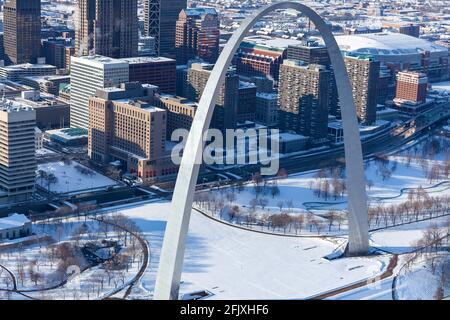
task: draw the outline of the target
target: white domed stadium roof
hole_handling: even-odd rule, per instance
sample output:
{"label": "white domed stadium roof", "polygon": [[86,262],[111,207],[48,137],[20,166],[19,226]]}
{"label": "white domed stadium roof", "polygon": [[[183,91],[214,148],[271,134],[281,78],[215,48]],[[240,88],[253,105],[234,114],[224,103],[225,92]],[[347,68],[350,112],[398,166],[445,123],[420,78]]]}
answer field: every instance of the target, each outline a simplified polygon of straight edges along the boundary
{"label": "white domed stadium roof", "polygon": [[449,52],[446,48],[432,43],[428,41],[414,37],[398,33],[375,33],[371,34],[345,35],[336,37],[337,42],[342,51],[353,52],[362,54],[381,55],[400,55],[419,54],[426,51],[433,52]]}

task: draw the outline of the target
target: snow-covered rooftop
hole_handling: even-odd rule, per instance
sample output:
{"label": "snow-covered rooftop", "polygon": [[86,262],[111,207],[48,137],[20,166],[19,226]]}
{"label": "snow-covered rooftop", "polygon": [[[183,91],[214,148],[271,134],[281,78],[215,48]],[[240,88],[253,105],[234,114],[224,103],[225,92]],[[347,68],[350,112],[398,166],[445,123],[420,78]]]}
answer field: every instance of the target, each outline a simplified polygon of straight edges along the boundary
{"label": "snow-covered rooftop", "polygon": [[16,214],[16,213],[4,218],[0,218],[0,230],[5,230],[20,227],[31,221],[24,215],[22,214]]}
{"label": "snow-covered rooftop", "polygon": [[428,41],[399,33],[375,33],[371,34],[345,35],[335,37],[342,50],[364,54],[383,55],[396,55],[417,54],[425,51],[434,52],[449,52],[446,48],[432,43]]}

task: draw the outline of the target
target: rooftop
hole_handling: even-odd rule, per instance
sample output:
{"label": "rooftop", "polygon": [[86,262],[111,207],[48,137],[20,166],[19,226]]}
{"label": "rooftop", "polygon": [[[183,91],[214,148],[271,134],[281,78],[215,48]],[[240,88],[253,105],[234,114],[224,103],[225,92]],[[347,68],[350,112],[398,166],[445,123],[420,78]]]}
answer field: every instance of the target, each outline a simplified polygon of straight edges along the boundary
{"label": "rooftop", "polygon": [[56,67],[52,65],[46,64],[38,64],[24,63],[26,64],[21,64],[6,66],[0,68],[11,71],[16,70],[36,69],[43,69],[41,68],[50,69],[56,69]]}
{"label": "rooftop", "polygon": [[335,37],[341,50],[363,54],[382,55],[399,55],[418,54],[426,51],[433,52],[448,52],[448,49],[425,40],[398,33],[375,33],[371,34],[345,35]]}
{"label": "rooftop", "polygon": [[125,65],[129,64],[125,61],[121,59],[116,59],[104,56],[98,55],[89,55],[91,56],[87,56],[77,57],[73,56],[71,59],[72,63],[77,62],[86,64],[102,68],[107,65]]}
{"label": "rooftop", "polygon": [[196,8],[188,8],[183,11],[189,16],[199,16],[209,14],[217,15],[217,12],[215,8],[205,7],[200,7]]}
{"label": "rooftop", "polygon": [[27,223],[32,222],[24,215],[15,213],[5,218],[0,218],[0,230],[5,230],[20,227]]}
{"label": "rooftop", "polygon": [[153,62],[155,63],[158,62],[175,62],[175,60],[170,58],[162,57],[132,57],[128,58],[123,58],[118,60],[123,61],[130,63],[128,64],[137,64]]}
{"label": "rooftop", "polygon": [[27,105],[20,103],[16,102],[16,101],[3,98],[0,101],[0,111],[7,112],[12,112],[29,111],[33,110],[33,108]]}

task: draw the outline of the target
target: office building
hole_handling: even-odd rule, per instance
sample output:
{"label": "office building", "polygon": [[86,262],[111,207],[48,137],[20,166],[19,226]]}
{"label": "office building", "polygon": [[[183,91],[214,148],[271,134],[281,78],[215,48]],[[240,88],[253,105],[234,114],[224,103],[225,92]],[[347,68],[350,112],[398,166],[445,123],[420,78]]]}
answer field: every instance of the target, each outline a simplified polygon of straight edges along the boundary
{"label": "office building", "polygon": [[172,133],[178,129],[184,129],[189,131],[190,129],[197,110],[198,104],[187,99],[182,97],[170,95],[163,94],[158,97],[155,101],[156,106],[167,110],[167,140],[171,140]]}
{"label": "office building", "polygon": [[176,61],[173,59],[162,57],[138,57],[136,58],[127,58],[121,59],[129,64],[129,81],[132,82],[142,82],[141,83],[154,85],[160,88],[161,92],[171,94],[175,94],[176,88]]}
{"label": "office building", "polygon": [[17,81],[21,81],[24,77],[47,76],[52,76],[56,74],[57,70],[55,66],[43,63],[39,63],[35,64],[26,63],[24,64],[12,65],[0,67],[0,79],[4,80]]}
{"label": "office building", "polygon": [[249,121],[253,123],[256,119],[256,99],[257,87],[253,83],[242,81],[239,82],[238,99],[238,104],[236,116],[236,121],[240,123],[244,123]]}
{"label": "office building", "polygon": [[71,81],[70,94],[71,116],[71,126],[75,127],[88,129],[89,121],[88,117],[89,103],[89,98],[96,94],[97,90],[118,85],[121,83],[129,81],[129,64],[124,61],[102,56],[96,55],[94,56],[72,57],[71,64]]}
{"label": "office building", "polygon": [[[211,128],[219,129],[223,131],[226,129],[234,129],[236,125],[239,94],[239,77],[232,68],[230,69],[227,74],[223,85],[218,96],[211,123]],[[202,63],[193,63],[187,71],[187,77],[184,91],[188,99],[197,102],[199,102],[214,65]]]}
{"label": "office building", "polygon": [[97,54],[115,58],[130,57],[137,56],[138,50],[138,28],[137,5],[137,0],[78,0],[78,12],[76,26],[76,37],[75,52],[77,56],[90,55]]}
{"label": "office building", "polygon": [[36,127],[42,130],[58,129],[62,128],[69,127],[70,123],[70,105],[50,94],[43,94],[36,90],[30,90],[28,91],[23,91],[20,97],[13,98],[15,101],[25,107],[29,107],[34,109],[36,114]]}
{"label": "office building", "polygon": [[46,58],[46,63],[53,65],[59,69],[68,69],[70,65],[70,59],[67,59],[67,54],[69,50],[69,54],[73,52],[74,48],[70,39],[60,38],[51,38],[43,41],[42,44],[42,56]]}
{"label": "office building", "polygon": [[154,96],[157,86],[143,86],[138,83],[124,83],[116,88],[97,89],[96,95],[89,99],[89,134],[88,155],[94,161],[105,164],[114,161],[120,161],[127,171],[145,180],[176,173],[177,167],[170,160],[165,150],[166,132],[167,111],[154,106]]}
{"label": "office building", "polygon": [[278,124],[278,95],[275,93],[258,92],[256,95],[256,111],[255,115],[256,117],[256,121],[268,127],[276,127]]}
{"label": "office building", "polygon": [[287,59],[293,60],[297,60],[301,61],[306,64],[316,64],[323,65],[327,66],[331,64],[327,48],[323,45],[320,45],[316,42],[306,42],[305,44],[289,45],[287,49]]}
{"label": "office building", "polygon": [[187,7],[187,0],[144,0],[144,30],[146,36],[150,36],[155,38],[155,50],[157,55],[172,58],[176,57],[175,49],[176,27],[176,23],[179,17],[180,12]]}
{"label": "office building", "polygon": [[219,55],[219,45],[220,31],[219,29],[220,23],[217,11],[213,8],[189,8],[181,11],[176,26],[176,39],[175,43],[177,62],[180,64],[185,64],[190,60],[196,57],[200,58],[209,63],[215,63]]}
{"label": "office building", "polygon": [[51,75],[49,76],[33,76],[25,77],[21,78],[21,82],[41,92],[57,96],[59,95],[59,92],[62,87],[70,83],[70,75]]}
{"label": "office building", "polygon": [[293,60],[285,60],[280,69],[279,96],[279,103],[280,109],[279,120],[280,128],[284,130],[290,130],[305,136],[312,138],[313,143],[319,143],[324,141],[327,136],[328,112],[328,99],[330,70],[329,72],[324,66],[318,65],[313,65],[303,66],[299,61]]}
{"label": "office building", "polygon": [[40,54],[41,40],[41,0],[7,0],[3,6],[4,34],[4,47],[6,64],[36,63]]}
{"label": "office building", "polygon": [[14,101],[3,99],[0,103],[0,142],[1,146],[0,151],[0,202],[21,201],[30,199],[34,190],[36,175],[35,136],[36,113],[32,108],[24,106]]}

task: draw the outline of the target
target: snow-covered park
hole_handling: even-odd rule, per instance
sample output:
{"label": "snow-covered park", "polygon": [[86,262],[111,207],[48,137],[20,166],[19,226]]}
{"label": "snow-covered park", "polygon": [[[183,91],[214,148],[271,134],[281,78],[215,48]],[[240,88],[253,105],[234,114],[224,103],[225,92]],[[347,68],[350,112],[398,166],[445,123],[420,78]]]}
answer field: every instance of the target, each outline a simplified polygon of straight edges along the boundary
{"label": "snow-covered park", "polygon": [[52,162],[38,165],[37,183],[42,187],[53,193],[72,193],[89,190],[111,187],[117,185],[117,182],[105,176],[74,161],[58,162]]}
{"label": "snow-covered park", "polygon": [[[117,214],[103,215],[100,220],[81,217],[61,218],[35,223],[33,227],[33,232],[40,236],[39,240],[27,243],[14,242],[15,246],[7,246],[9,242],[0,242],[0,299],[30,299],[57,300],[99,299],[111,296],[118,292],[135,278],[141,268],[145,267],[144,259],[146,250],[142,247],[137,237],[117,226],[122,226],[138,234],[138,229],[131,221]],[[17,290],[20,294],[16,294],[11,290]]]}
{"label": "snow-covered park", "polygon": [[[286,230],[292,233],[317,231],[323,234],[340,234],[346,230],[346,192],[345,169],[340,166],[316,171],[281,177],[267,181],[254,179],[253,182],[231,187],[227,187],[199,193],[196,198],[196,207],[200,210],[221,219],[248,226],[272,223],[273,217],[282,214],[296,222]],[[365,163],[368,196],[372,210],[370,217],[371,227],[375,228],[423,219],[429,215],[442,215],[449,214],[450,200],[450,159],[448,155],[450,139],[443,137],[436,137],[429,141],[419,143],[394,155],[381,155]],[[417,208],[400,208],[407,202],[418,203]],[[317,221],[311,222],[310,214],[314,214]],[[420,210],[414,216],[407,219],[407,215],[412,216],[414,210]],[[432,206],[425,207],[426,201],[433,202]],[[396,214],[403,209],[407,214]],[[391,215],[387,210],[396,213]],[[330,215],[334,221],[329,221]],[[313,225],[310,229],[307,225]]]}

